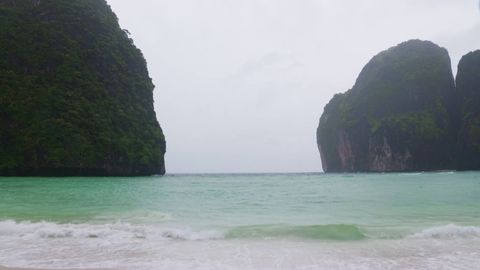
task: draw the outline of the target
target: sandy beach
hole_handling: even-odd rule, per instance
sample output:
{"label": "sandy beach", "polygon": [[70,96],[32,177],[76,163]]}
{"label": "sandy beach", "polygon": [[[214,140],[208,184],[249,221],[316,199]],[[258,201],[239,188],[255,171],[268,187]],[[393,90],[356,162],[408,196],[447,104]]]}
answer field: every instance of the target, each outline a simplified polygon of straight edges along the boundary
{"label": "sandy beach", "polygon": [[[33,269],[17,268],[9,268],[1,266],[0,265],[0,270],[33,270]],[[34,269],[37,270],[48,270],[46,269]]]}
{"label": "sandy beach", "polygon": [[[35,268],[11,268],[0,266],[0,270],[50,270],[52,269],[48,269],[42,268],[43,269]],[[61,269],[64,270],[87,270],[85,269]],[[107,270],[105,269],[87,269],[90,270]],[[54,270],[58,270],[60,269],[56,269]]]}

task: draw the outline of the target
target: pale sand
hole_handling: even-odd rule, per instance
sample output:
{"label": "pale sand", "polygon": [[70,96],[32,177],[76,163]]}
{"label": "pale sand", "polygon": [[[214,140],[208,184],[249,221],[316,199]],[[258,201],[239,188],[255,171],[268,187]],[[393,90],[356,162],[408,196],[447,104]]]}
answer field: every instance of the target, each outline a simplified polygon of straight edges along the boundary
{"label": "pale sand", "polygon": [[[30,269],[18,268],[8,268],[0,266],[0,270],[28,270]],[[48,270],[46,269],[34,269],[37,270]],[[31,270],[33,270],[32,268]]]}
{"label": "pale sand", "polygon": [[[28,270],[30,269],[18,268],[8,268],[0,266],[0,270]],[[46,269],[34,269],[37,270],[48,270]],[[32,268],[31,270],[33,270]]]}
{"label": "pale sand", "polygon": [[[1,266],[0,265],[0,270],[48,270],[50,269],[46,269],[42,268],[43,269],[35,268],[9,268]],[[108,269],[62,269],[65,270],[106,270]],[[113,270],[114,269],[110,269],[108,270]]]}

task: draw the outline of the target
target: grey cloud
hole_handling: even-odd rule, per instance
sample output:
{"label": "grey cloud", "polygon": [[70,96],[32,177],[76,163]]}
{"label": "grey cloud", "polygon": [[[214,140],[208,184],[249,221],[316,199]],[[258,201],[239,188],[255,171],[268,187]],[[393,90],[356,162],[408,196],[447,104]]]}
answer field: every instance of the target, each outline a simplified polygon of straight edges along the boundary
{"label": "grey cloud", "polygon": [[280,0],[109,0],[123,27],[129,30],[136,44],[143,51],[156,87],[154,95],[157,115],[166,135],[168,144],[167,167],[168,172],[233,172],[322,171],[315,138],[315,130],[324,106],[335,93],[345,91],[351,87],[361,69],[373,55],[384,49],[411,38],[429,39],[449,49],[455,66],[461,54],[479,47],[479,31],[480,18],[475,0]]}

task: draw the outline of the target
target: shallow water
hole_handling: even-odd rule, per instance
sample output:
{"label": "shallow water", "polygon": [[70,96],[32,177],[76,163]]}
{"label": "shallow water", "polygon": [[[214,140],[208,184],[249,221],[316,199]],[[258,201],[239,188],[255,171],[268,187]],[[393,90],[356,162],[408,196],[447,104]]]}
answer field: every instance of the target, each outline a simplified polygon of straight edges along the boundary
{"label": "shallow water", "polygon": [[480,173],[447,173],[390,174],[294,174],[240,175],[173,175],[162,177],[128,178],[0,178],[0,265],[15,267],[149,269],[473,269],[480,264]]}

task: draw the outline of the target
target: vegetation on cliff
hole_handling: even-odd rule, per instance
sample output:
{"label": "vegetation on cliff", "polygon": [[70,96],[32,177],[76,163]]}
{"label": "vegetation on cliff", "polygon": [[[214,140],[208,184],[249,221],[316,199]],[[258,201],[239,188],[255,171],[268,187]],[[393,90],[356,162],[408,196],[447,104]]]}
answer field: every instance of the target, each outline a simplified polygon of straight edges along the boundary
{"label": "vegetation on cliff", "polygon": [[454,157],[456,136],[455,129],[456,121],[455,88],[448,51],[428,41],[412,40],[389,49],[377,55],[364,67],[352,89],[343,94],[336,95],[325,108],[317,133],[318,143],[322,158],[323,167],[326,172],[363,171],[414,171],[452,169],[454,165]]}
{"label": "vegetation on cliff", "polygon": [[153,108],[153,85],[148,73],[145,60],[140,50],[135,47],[127,32],[119,28],[118,19],[104,0],[1,0],[0,8],[0,174],[5,175],[143,175],[164,173],[165,140]]}
{"label": "vegetation on cliff", "polygon": [[457,147],[457,169],[462,170],[480,170],[480,50],[465,55],[459,63],[456,81],[460,115],[460,126]]}

